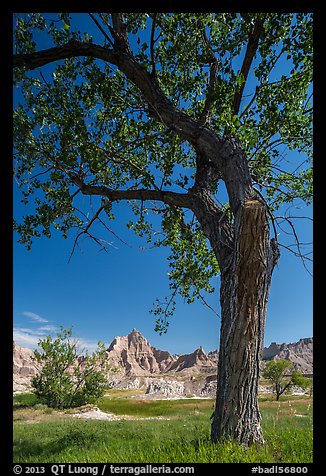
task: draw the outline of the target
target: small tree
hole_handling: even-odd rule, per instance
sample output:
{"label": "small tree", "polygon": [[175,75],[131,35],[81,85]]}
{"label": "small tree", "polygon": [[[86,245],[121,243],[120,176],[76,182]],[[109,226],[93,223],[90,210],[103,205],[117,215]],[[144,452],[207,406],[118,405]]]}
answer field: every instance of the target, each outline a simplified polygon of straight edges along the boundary
{"label": "small tree", "polygon": [[296,370],[292,371],[291,375],[286,375],[287,370],[291,369],[292,363],[287,360],[280,360],[276,361],[272,360],[267,363],[265,368],[263,372],[263,376],[271,381],[273,385],[273,390],[276,394],[276,400],[278,401],[281,395],[287,391],[289,391],[292,386],[297,386],[305,389],[309,387],[310,383],[309,379],[304,377],[303,376],[300,371]]}
{"label": "small tree", "polygon": [[37,343],[42,351],[34,350],[34,360],[39,366],[40,372],[32,380],[32,385],[35,394],[41,402],[51,407],[60,409],[76,407],[89,403],[95,403],[97,399],[103,395],[104,389],[107,385],[105,374],[108,368],[104,344],[98,341],[97,350],[92,354],[81,355],[78,351],[78,340],[72,340],[72,327],[68,330],[61,326],[61,331],[56,334],[56,339],[49,336]]}

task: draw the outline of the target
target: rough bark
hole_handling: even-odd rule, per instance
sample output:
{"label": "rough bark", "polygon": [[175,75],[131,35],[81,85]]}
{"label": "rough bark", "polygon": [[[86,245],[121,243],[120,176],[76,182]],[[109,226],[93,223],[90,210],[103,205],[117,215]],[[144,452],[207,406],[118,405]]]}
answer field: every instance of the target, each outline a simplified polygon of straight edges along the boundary
{"label": "rough bark", "polygon": [[255,443],[264,443],[261,427],[261,418],[258,406],[259,363],[261,358],[263,345],[266,309],[272,273],[278,257],[277,248],[273,240],[269,240],[269,228],[266,214],[265,205],[256,199],[250,199],[245,201],[238,211],[235,219],[234,240],[234,251],[228,267],[221,270],[221,326],[216,405],[212,425],[212,441],[230,437],[248,445]]}

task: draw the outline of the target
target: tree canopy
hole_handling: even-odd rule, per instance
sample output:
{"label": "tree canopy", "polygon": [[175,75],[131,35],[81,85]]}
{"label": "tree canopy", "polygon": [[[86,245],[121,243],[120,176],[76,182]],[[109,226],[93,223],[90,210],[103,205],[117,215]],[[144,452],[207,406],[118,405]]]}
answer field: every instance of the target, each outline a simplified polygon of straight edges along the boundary
{"label": "tree canopy", "polygon": [[[240,143],[245,153],[257,197],[267,203],[276,236],[278,227],[285,223],[294,235],[296,248],[288,248],[303,256],[291,217],[277,214],[284,204],[312,203],[312,13],[125,13],[122,19],[115,14],[50,14],[17,14],[15,33],[15,84],[19,92],[14,117],[14,171],[29,213],[14,225],[20,236],[19,241],[30,249],[33,239],[42,235],[49,237],[56,228],[65,238],[71,229],[76,235],[75,246],[81,236],[90,236],[103,250],[108,248],[107,234],[119,240],[114,231],[114,219],[119,216],[119,201],[127,201],[135,217],[125,225],[156,246],[167,246],[172,250],[169,259],[171,296],[156,303],[157,329],[166,330],[167,319],[173,311],[176,293],[191,301],[202,298],[202,290],[213,292],[212,279],[219,271],[219,264],[193,211],[188,194],[201,179],[206,181],[223,218],[232,226],[237,203],[224,167],[212,168],[199,167],[199,158],[202,151],[201,138],[212,133],[219,138],[220,149],[216,153],[222,158],[227,143]],[[296,153],[296,164],[287,161],[286,155]],[[88,194],[93,200],[88,203],[81,198]]]}

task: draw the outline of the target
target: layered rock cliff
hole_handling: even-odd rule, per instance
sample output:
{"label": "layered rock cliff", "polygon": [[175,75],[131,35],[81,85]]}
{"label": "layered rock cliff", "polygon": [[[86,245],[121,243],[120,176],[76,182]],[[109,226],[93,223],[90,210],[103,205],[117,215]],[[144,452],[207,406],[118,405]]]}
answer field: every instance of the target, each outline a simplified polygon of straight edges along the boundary
{"label": "layered rock cliff", "polygon": [[200,347],[190,354],[172,355],[166,351],[159,350],[152,346],[142,334],[138,330],[134,329],[126,336],[122,336],[115,337],[107,350],[107,355],[112,366],[117,368],[119,372],[127,376],[136,376],[148,374],[156,374],[180,372],[190,374],[207,371],[211,371],[216,369],[216,362],[206,355],[205,351]]}
{"label": "layered rock cliff", "polygon": [[[114,338],[107,351],[110,367],[116,369],[110,378],[113,384],[125,388],[137,388],[149,385],[153,379],[170,378],[169,383],[171,387],[171,379],[182,379],[185,384],[185,393],[191,393],[194,386],[194,382],[198,382],[198,393],[200,390],[199,379],[203,384],[203,394],[213,393],[216,386],[216,378],[218,355],[217,351],[206,353],[201,346],[191,354],[172,355],[168,352],[157,349],[151,345],[145,337],[137,330],[133,329],[127,336],[118,336]],[[305,338],[291,344],[279,344],[273,343],[268,347],[264,349],[263,359],[287,359],[293,363],[293,367],[305,374],[313,374],[313,338]],[[14,342],[13,363],[13,379],[14,391],[23,391],[29,389],[32,377],[36,374],[37,370],[32,360],[33,351],[29,349],[24,349]],[[186,387],[189,380],[191,387]],[[158,386],[157,381],[154,386]]]}
{"label": "layered rock cliff", "polygon": [[278,360],[283,359],[291,361],[295,370],[300,370],[304,374],[313,374],[313,338],[304,338],[297,341],[299,342],[286,344],[286,343],[281,344],[271,343],[269,347],[264,348],[263,359],[266,360]]}
{"label": "layered rock cliff", "polygon": [[18,344],[14,342],[13,345],[13,391],[23,391],[30,388],[31,379],[37,373],[37,369],[32,359],[33,351],[27,348],[21,348]]}
{"label": "layered rock cliff", "polygon": [[128,376],[133,376],[165,372],[166,370],[173,361],[173,357],[168,352],[159,350],[153,347],[141,333],[134,328],[127,336],[116,336],[107,350],[107,355],[110,360],[110,364],[118,370],[118,373]]}

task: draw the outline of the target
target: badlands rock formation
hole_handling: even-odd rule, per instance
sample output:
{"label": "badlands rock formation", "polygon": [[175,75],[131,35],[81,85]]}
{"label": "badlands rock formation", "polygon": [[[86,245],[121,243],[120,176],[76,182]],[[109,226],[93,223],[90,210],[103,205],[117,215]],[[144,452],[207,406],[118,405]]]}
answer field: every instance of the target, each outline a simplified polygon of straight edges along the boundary
{"label": "badlands rock formation", "polygon": [[173,357],[168,352],[159,350],[153,347],[141,333],[134,328],[127,336],[116,336],[107,350],[107,355],[110,360],[110,364],[117,369],[119,374],[126,376],[134,376],[158,373],[164,373],[173,361]]}
{"label": "badlands rock formation", "polygon": [[168,372],[182,372],[188,375],[192,375],[197,373],[216,372],[217,362],[210,358],[205,352],[201,346],[190,354],[181,355],[174,361],[171,364],[166,370]]}
{"label": "badlands rock formation", "polygon": [[152,381],[148,386],[146,390],[147,395],[151,394],[155,394],[161,397],[175,398],[179,396],[179,397],[184,395],[185,387],[183,382],[175,380],[169,379],[160,378]]}
{"label": "badlands rock formation", "polygon": [[169,373],[177,373],[181,372],[188,375],[204,372],[211,372],[216,370],[216,360],[206,355],[201,346],[191,354],[173,355],[166,351],[159,350],[152,346],[142,334],[138,330],[134,329],[126,336],[122,336],[115,337],[107,350],[107,355],[110,360],[110,364],[117,369],[119,374],[126,377]]}
{"label": "badlands rock formation", "polygon": [[[176,397],[182,395],[193,394],[199,396],[215,396],[216,388],[216,378],[218,355],[217,351],[206,354],[201,346],[191,354],[171,355],[169,352],[155,349],[139,331],[133,329],[128,335],[115,337],[107,350],[110,367],[115,370],[109,374],[109,380],[113,387],[131,389],[146,389],[147,395],[152,396]],[[277,344],[273,343],[268,347],[264,349],[264,359],[287,359],[293,362],[293,366],[305,374],[313,374],[313,338],[305,338],[293,344]],[[31,379],[37,371],[32,361],[33,352],[29,349],[25,349],[14,343],[13,368],[13,375],[14,391],[29,390]]]}
{"label": "badlands rock formation", "polygon": [[14,342],[13,345],[13,392],[26,390],[30,388],[31,378],[38,372],[32,360],[33,351],[27,348],[21,348],[18,344]]}
{"label": "badlands rock formation", "polygon": [[266,360],[271,360],[269,359],[278,360],[283,359],[291,361],[295,370],[300,370],[304,374],[313,374],[313,338],[304,338],[297,341],[299,342],[287,344],[285,343],[281,344],[271,343],[269,347],[265,348],[264,349],[263,359]]}

